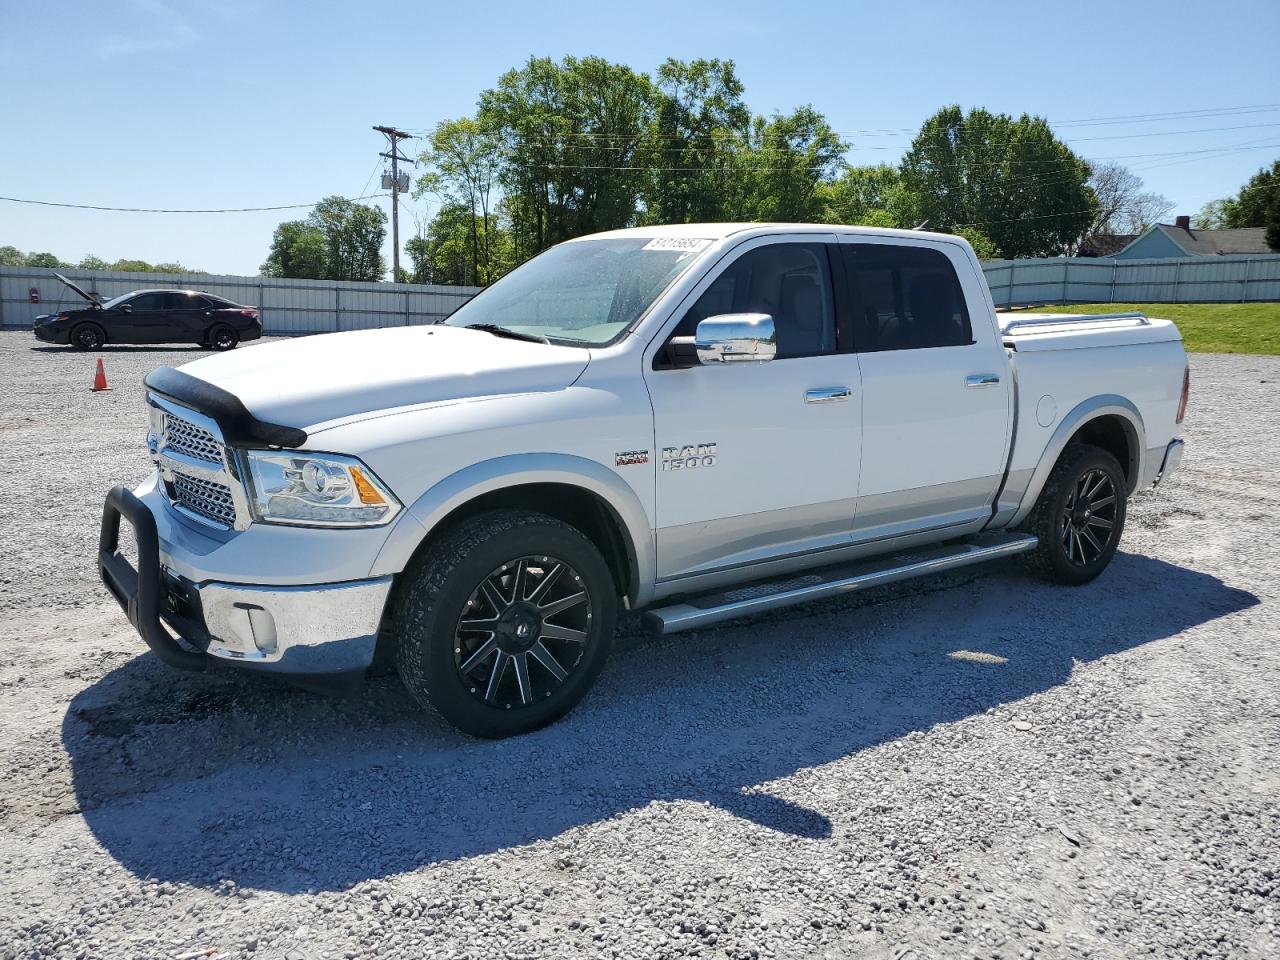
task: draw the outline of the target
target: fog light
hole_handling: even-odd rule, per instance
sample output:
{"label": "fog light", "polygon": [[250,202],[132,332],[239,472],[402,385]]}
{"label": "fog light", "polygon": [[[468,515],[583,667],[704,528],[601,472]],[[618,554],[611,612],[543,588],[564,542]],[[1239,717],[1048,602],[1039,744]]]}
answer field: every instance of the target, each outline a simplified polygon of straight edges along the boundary
{"label": "fog light", "polygon": [[270,613],[263,608],[256,606],[244,605],[248,615],[254,643],[259,652],[265,655],[275,654],[277,648],[277,638],[274,620]]}

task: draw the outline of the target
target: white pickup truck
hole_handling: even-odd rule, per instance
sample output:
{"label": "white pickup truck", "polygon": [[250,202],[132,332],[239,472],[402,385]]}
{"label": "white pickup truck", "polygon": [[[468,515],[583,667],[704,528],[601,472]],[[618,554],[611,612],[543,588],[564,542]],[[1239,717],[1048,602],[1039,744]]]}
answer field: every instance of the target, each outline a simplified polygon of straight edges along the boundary
{"label": "white pickup truck", "polygon": [[[641,611],[657,632],[672,632],[1016,553],[1056,582],[1082,585],[1108,566],[1123,531],[1127,496],[1157,483],[1179,465],[1189,378],[1182,340],[1173,323],[1136,314],[1093,316],[996,314],[979,262],[963,239],[928,233],[834,226],[707,224],[632,229],[585,237],[546,250],[437,324],[332,334],[264,345],[153,372],[147,379],[154,475],[136,490],[112,489],[104,510],[99,560],[103,579],[150,647],[170,665],[200,669],[212,660],[285,675],[313,688],[361,677],[376,662],[393,664],[411,693],[465,731],[495,738],[531,730],[562,716],[585,694],[606,661],[619,608]],[[116,549],[121,515],[136,528],[138,568]]]}

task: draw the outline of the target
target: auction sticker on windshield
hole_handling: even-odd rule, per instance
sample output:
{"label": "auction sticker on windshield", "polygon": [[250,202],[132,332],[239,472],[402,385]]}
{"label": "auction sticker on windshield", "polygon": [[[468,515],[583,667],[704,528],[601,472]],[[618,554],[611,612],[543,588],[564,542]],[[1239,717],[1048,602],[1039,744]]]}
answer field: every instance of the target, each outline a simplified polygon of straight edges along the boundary
{"label": "auction sticker on windshield", "polygon": [[651,240],[642,247],[643,250],[666,250],[688,252],[697,252],[706,248],[712,241],[708,239],[672,237],[662,237]]}

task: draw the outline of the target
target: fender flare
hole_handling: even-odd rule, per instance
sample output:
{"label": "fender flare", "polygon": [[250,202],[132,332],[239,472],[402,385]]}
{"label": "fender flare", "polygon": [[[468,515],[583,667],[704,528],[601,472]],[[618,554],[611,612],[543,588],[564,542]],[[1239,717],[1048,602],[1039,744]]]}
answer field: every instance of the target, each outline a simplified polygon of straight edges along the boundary
{"label": "fender flare", "polygon": [[1107,416],[1117,416],[1125,427],[1132,461],[1128,494],[1132,494],[1141,482],[1143,467],[1142,461],[1146,451],[1145,426],[1140,412],[1130,400],[1118,395],[1104,394],[1089,398],[1079,403],[1063,418],[1050,438],[1028,483],[1018,507],[1007,526],[1013,527],[1022,522],[1034,506],[1053,468],[1072,437],[1089,422]]}
{"label": "fender flare", "polygon": [[416,550],[450,513],[481,495],[526,484],[557,483],[578,487],[599,497],[612,511],[636,565],[630,576],[629,600],[633,609],[643,606],[652,599],[656,574],[654,537],[647,515],[637,495],[621,477],[598,462],[574,455],[550,453],[527,453],[502,456],[472,464],[440,480],[417,499],[406,511],[409,515],[396,524],[376,559],[370,577],[401,573]]}

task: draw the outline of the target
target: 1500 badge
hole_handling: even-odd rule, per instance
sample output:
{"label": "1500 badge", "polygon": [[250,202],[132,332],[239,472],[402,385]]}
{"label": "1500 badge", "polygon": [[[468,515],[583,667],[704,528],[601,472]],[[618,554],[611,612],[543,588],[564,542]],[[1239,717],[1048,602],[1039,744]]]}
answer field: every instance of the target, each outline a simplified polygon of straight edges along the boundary
{"label": "1500 badge", "polygon": [[713,442],[677,447],[664,447],[661,452],[662,456],[661,462],[663,471],[712,467],[716,464],[717,444]]}

